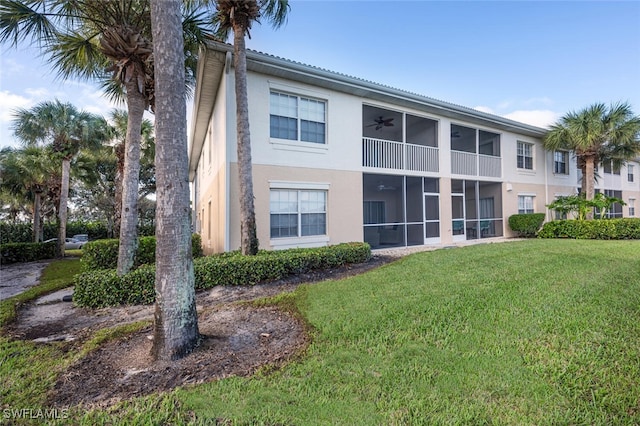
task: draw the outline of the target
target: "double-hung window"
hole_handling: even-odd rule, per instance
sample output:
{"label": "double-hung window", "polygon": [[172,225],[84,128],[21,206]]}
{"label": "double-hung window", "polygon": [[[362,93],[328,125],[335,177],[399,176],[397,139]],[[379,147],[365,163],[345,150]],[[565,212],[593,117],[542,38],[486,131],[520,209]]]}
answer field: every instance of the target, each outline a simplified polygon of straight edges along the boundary
{"label": "double-hung window", "polygon": [[271,189],[270,194],[270,238],[284,238],[326,235],[326,220],[327,192],[323,190],[301,190]]}
{"label": "double-hung window", "polygon": [[518,214],[525,214],[534,213],[534,195],[518,195]]}
{"label": "double-hung window", "polygon": [[628,212],[630,217],[635,217],[635,198],[630,198],[628,204]]}
{"label": "double-hung window", "polygon": [[554,151],[554,174],[562,174],[566,175],[569,174],[568,163],[569,154],[568,151]]}
{"label": "double-hung window", "polygon": [[272,91],[270,94],[270,136],[273,138],[322,144],[326,144],[326,102],[322,100],[312,99],[294,95]]}
{"label": "double-hung window", "polygon": [[522,169],[533,170],[533,144],[517,141],[517,168]]}
{"label": "double-hung window", "polygon": [[630,164],[627,166],[628,182],[634,182],[634,166]]}

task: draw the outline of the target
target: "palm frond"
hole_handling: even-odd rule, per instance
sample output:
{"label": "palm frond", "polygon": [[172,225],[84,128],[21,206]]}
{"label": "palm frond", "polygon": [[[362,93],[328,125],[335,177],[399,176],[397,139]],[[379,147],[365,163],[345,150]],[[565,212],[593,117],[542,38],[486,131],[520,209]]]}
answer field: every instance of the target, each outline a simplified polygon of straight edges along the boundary
{"label": "palm frond", "polygon": [[23,1],[15,0],[0,0],[0,42],[5,43],[9,43],[12,47],[16,47],[19,42],[25,41],[30,38],[31,43],[36,43],[40,45],[45,44],[53,38],[57,32],[54,18],[59,17],[57,13],[45,13],[44,1],[36,0]]}

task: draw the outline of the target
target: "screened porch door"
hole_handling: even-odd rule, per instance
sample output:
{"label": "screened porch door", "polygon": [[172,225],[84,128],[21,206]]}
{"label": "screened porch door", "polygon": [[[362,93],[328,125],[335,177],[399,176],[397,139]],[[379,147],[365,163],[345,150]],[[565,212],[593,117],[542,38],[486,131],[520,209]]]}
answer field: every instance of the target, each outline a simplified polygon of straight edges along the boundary
{"label": "screened porch door", "polygon": [[466,240],[465,221],[465,207],[464,194],[452,194],[451,198],[452,210],[452,226],[453,242]]}
{"label": "screened porch door", "polygon": [[424,193],[424,205],[423,209],[424,213],[424,245],[433,244],[440,244],[440,209],[439,194],[435,193]]}

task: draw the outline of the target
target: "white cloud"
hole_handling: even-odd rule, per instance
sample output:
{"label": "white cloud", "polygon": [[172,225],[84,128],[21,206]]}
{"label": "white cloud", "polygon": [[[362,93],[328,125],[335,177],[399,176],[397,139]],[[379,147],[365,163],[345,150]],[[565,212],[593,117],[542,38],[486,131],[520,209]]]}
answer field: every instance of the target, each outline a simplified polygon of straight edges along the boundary
{"label": "white cloud", "polygon": [[8,91],[0,91],[0,122],[10,122],[13,118],[13,113],[16,108],[26,108],[32,104],[32,100],[23,96],[12,93]]}
{"label": "white cloud", "polygon": [[561,116],[561,114],[550,110],[518,110],[502,115],[506,118],[528,124],[544,128],[546,128],[557,121]]}

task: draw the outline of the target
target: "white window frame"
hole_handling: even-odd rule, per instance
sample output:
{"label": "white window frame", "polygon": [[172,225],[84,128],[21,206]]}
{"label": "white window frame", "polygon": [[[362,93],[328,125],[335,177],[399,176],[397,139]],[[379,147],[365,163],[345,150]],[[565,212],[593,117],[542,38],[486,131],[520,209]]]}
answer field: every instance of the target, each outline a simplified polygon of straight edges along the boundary
{"label": "white window frame", "polygon": [[[327,145],[328,141],[328,101],[325,99],[291,92],[275,88],[271,88],[269,92],[269,123],[271,123],[271,116],[285,117],[296,120],[296,139],[288,138],[280,138],[271,134],[271,124],[269,124],[269,130],[270,139],[275,141],[293,144],[302,144],[306,146],[317,147],[323,147]],[[296,98],[296,109],[295,116],[277,114],[273,114],[271,100],[273,95],[278,95]],[[307,121],[315,123],[320,123],[324,125],[324,138],[323,142],[306,141],[302,139],[302,121]],[[302,100],[322,104],[324,108],[322,121],[310,120],[305,120],[301,103]]]}
{"label": "white window frame", "polygon": [[[521,141],[517,141],[517,159],[516,164],[518,169],[522,170],[533,171],[534,169],[535,159],[534,155],[535,149],[535,145],[532,143]],[[526,167],[526,162],[527,158],[531,158],[531,167]],[[519,161],[522,156],[522,163],[523,167],[519,167]],[[529,155],[526,155],[526,148],[530,149],[529,150]]]}
{"label": "white window frame", "polygon": [[[271,237],[271,232],[269,229],[270,243],[271,247],[275,249],[283,249],[295,247],[317,247],[327,245],[330,239],[329,234],[329,189],[330,185],[326,183],[300,182],[276,181],[270,181],[269,184],[270,189],[269,194],[273,191],[287,191],[306,192],[317,192],[321,191],[325,193],[325,204],[324,208],[325,220],[325,234],[319,235],[302,236],[301,219],[302,214],[300,205],[301,201],[298,194],[298,206],[297,210],[298,222],[298,236],[284,237]],[[271,207],[269,210],[269,218],[271,215]],[[271,224],[271,218],[268,223]]]}
{"label": "white window frame", "polygon": [[629,217],[635,217],[635,201],[636,199],[632,197],[630,197],[628,203],[628,211]]}
{"label": "white window frame", "polygon": [[[563,150],[555,150],[553,156],[553,170],[554,174],[564,176],[569,175],[569,151]],[[557,163],[558,164],[559,163],[556,159],[556,154],[562,154],[564,160],[563,162],[565,165],[565,171],[563,172],[558,171]]]}
{"label": "white window frame", "polygon": [[630,164],[628,164],[627,167],[627,178],[628,182],[633,183],[634,181],[634,165]]}
{"label": "white window frame", "polygon": [[[518,194],[518,214],[528,214],[535,213],[535,194]],[[526,202],[529,201],[529,203]]]}

